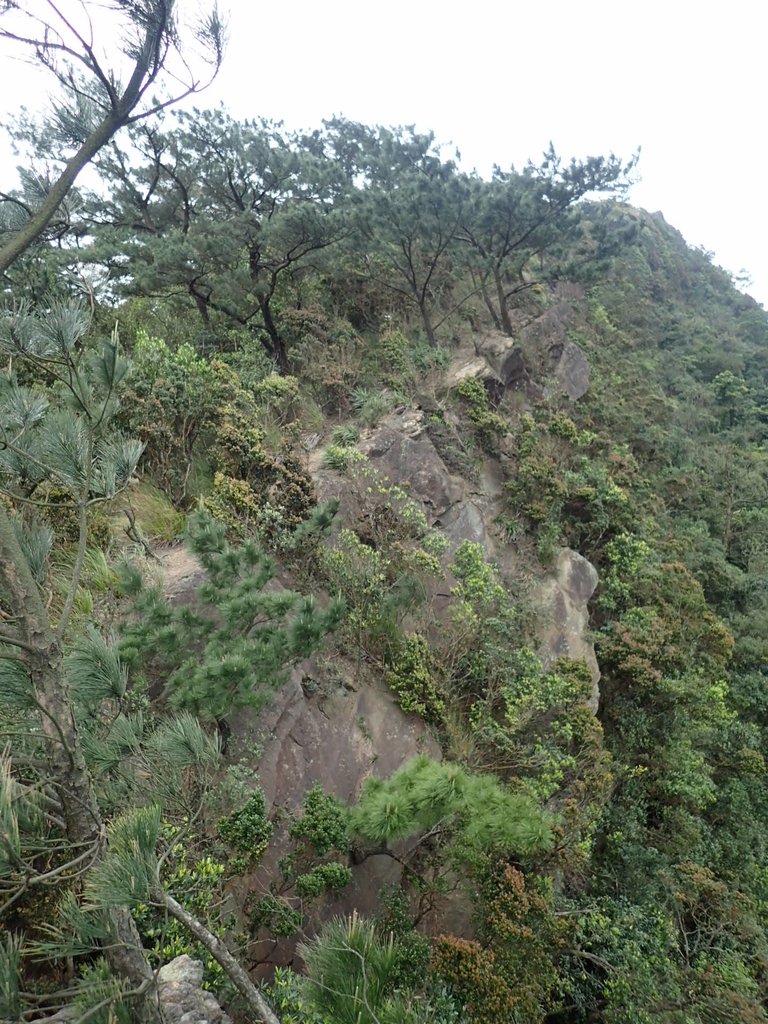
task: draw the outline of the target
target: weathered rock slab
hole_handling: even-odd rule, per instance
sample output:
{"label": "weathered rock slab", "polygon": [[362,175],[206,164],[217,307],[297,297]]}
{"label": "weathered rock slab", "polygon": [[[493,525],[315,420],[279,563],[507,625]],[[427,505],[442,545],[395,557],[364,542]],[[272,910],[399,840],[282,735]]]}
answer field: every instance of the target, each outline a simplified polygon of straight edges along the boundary
{"label": "weathered rock slab", "polygon": [[572,341],[566,341],[562,348],[561,354],[555,368],[555,377],[562,389],[571,401],[576,401],[585,395],[589,388],[591,372],[591,367],[581,348]]}
{"label": "weathered rock slab", "polygon": [[[294,670],[285,686],[276,694],[273,705],[254,722],[252,716],[242,712],[231,720],[232,741],[246,756],[249,742],[264,746],[259,762],[259,781],[269,805],[293,809],[299,806],[306,792],[316,783],[346,803],[355,800],[364,780],[373,773],[386,778],[418,752],[438,753],[437,745],[429,736],[423,721],[416,716],[403,714],[383,681],[357,675],[354,665],[337,665],[338,679],[327,679],[328,667],[307,661]],[[309,697],[305,691],[316,688],[323,692]]]}
{"label": "weathered rock slab", "polygon": [[598,583],[597,571],[588,560],[573,550],[565,548],[559,552],[554,569],[554,574],[542,584],[539,595],[541,645],[540,654],[545,667],[550,667],[558,658],[563,657],[584,661],[590,669],[593,684],[589,707],[596,713],[598,705],[600,672],[593,646],[588,634],[589,614],[588,603]]}
{"label": "weathered rock slab", "polygon": [[482,545],[488,555],[492,546],[487,530],[485,516],[481,508],[468,498],[459,502],[451,508],[441,521],[440,526],[449,543],[447,551],[452,556],[460,544],[466,541]]}
{"label": "weathered rock slab", "polygon": [[382,427],[360,444],[360,450],[368,456],[371,465],[394,483],[408,490],[409,494],[423,502],[427,515],[440,516],[462,495],[462,486],[452,476],[426,433],[413,437],[389,427]]}
{"label": "weathered rock slab", "polygon": [[167,1024],[232,1024],[230,1017],[224,1012],[214,996],[202,988],[203,976],[203,964],[183,954],[163,966],[158,973],[158,991]]}

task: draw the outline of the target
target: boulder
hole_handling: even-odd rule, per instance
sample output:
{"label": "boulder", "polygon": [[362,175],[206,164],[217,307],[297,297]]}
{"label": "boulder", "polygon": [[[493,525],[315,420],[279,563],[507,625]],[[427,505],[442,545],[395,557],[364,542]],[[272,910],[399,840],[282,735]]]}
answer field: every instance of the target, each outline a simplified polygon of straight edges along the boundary
{"label": "boulder", "polygon": [[589,616],[588,603],[598,583],[598,573],[589,561],[573,550],[565,548],[558,553],[553,575],[542,584],[538,597],[540,631],[541,639],[540,655],[545,667],[551,667],[558,658],[563,657],[584,661],[590,669],[593,686],[588,706],[596,713],[598,705],[600,672],[593,646],[588,633]]}
{"label": "boulder", "polygon": [[575,401],[581,398],[588,391],[591,372],[591,367],[580,347],[571,341],[566,341],[562,347],[554,372],[559,385],[571,401]]}
{"label": "boulder", "polygon": [[164,965],[158,972],[158,991],[167,1024],[232,1024],[231,1019],[223,1010],[214,996],[202,988],[203,974],[203,964],[184,954]]}
{"label": "boulder", "polygon": [[434,519],[443,515],[462,495],[462,485],[454,479],[426,433],[409,436],[398,430],[385,426],[378,429],[359,446],[361,451],[368,456],[371,466],[394,483],[406,489],[410,495],[423,503],[427,516]]}
{"label": "boulder", "polygon": [[566,344],[567,338],[566,330],[572,316],[572,306],[569,300],[561,299],[555,303],[534,319],[529,322],[522,330],[519,338],[521,347],[526,351],[533,350],[544,352],[550,351],[554,346]]}
{"label": "boulder", "polygon": [[451,557],[462,542],[467,541],[482,545],[488,554],[491,548],[491,543],[486,526],[485,517],[480,507],[473,501],[466,499],[455,504],[442,519],[440,526],[449,543],[447,551]]}
{"label": "boulder", "polygon": [[501,333],[494,332],[486,335],[478,341],[476,347],[478,352],[492,369],[505,389],[522,392],[532,399],[540,399],[544,390],[532,380],[525,363],[523,352],[515,339]]}
{"label": "boulder", "polygon": [[567,330],[573,315],[573,307],[570,299],[561,295],[555,303],[540,316],[529,323],[520,333],[520,345],[524,351],[530,353],[537,352],[547,360],[554,373],[556,385],[547,389],[547,393],[560,388],[572,402],[582,397],[588,390],[591,368],[581,348],[568,338]]}
{"label": "boulder", "polygon": [[445,384],[446,389],[450,390],[463,380],[473,378],[479,379],[484,382],[491,381],[497,386],[503,386],[502,382],[493,371],[486,359],[479,355],[473,359],[454,365],[446,375]]}

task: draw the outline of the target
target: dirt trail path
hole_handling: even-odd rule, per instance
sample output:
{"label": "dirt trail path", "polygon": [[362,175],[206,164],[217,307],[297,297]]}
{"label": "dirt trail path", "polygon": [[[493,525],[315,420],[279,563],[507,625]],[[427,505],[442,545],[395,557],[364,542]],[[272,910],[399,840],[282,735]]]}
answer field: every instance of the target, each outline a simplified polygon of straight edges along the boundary
{"label": "dirt trail path", "polygon": [[182,543],[156,552],[162,568],[162,589],[165,596],[172,601],[178,601],[183,599],[194,590],[202,581],[204,577],[204,572],[196,556]]}

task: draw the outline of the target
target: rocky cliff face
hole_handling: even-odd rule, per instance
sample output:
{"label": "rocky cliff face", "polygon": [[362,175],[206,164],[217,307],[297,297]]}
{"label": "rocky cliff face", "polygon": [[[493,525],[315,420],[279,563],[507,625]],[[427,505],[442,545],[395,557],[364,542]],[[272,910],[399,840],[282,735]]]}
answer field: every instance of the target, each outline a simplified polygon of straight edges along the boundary
{"label": "rocky cliff face", "polygon": [[589,666],[593,684],[590,702],[590,709],[596,714],[598,708],[600,671],[588,630],[589,614],[588,603],[598,584],[598,574],[590,562],[575,551],[565,548],[557,554],[553,575],[547,577],[541,584],[538,598],[541,645],[540,653],[545,666],[550,667],[560,656],[583,661]]}
{"label": "rocky cliff face", "polygon": [[[257,717],[241,712],[231,723],[233,748],[245,759],[258,750],[259,780],[271,808],[292,813],[315,782],[347,803],[354,800],[370,774],[387,777],[420,751],[439,758],[439,746],[419,717],[403,713],[379,673],[363,661],[335,659],[331,664],[320,656],[297,667],[268,710]],[[443,531],[448,543],[443,560],[446,570],[457,547],[466,540],[480,545],[508,581],[520,573],[524,559],[497,524],[504,507],[504,472],[499,457],[481,455],[462,443],[462,423],[448,414],[443,421],[450,436],[435,434],[434,421],[427,409],[413,406],[392,414],[362,438],[359,447],[377,476],[401,487],[422,507],[430,525]],[[447,388],[469,376],[481,379],[496,403],[512,390],[526,402],[535,402],[555,388],[576,402],[588,388],[589,366],[581,350],[565,334],[573,309],[565,296],[537,320],[522,328],[517,340],[493,333],[478,340],[476,354],[457,358],[447,373]],[[533,567],[532,603],[536,606],[541,658],[547,667],[563,656],[586,661],[594,683],[589,707],[597,710],[599,670],[588,630],[588,603],[599,581],[594,567],[577,552],[561,548],[550,568]],[[356,867],[353,883],[340,898],[325,902],[322,913],[372,912],[381,886],[399,881],[401,866],[390,857],[373,855]],[[340,498],[339,520],[354,526],[351,489],[345,475],[322,467],[319,450],[310,459],[319,499]],[[279,840],[267,854],[257,874],[238,888],[235,903],[242,904],[249,890],[264,892],[286,848]],[[293,944],[265,939],[254,947],[254,960],[268,969],[269,964],[291,962]],[[176,598],[183,599],[185,589],[200,579],[193,566],[180,566],[177,557],[171,563],[166,587]],[[467,910],[447,905],[442,911],[444,925],[458,913],[467,925]],[[434,594],[433,609],[438,621],[447,602]],[[454,582],[447,571],[443,599]],[[529,552],[524,570],[532,572]]]}

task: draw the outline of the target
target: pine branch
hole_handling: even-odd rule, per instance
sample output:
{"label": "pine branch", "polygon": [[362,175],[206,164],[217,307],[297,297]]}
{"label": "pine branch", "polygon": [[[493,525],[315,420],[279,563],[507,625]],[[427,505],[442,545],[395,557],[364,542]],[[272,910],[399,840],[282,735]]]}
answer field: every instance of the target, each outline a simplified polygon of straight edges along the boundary
{"label": "pine branch", "polygon": [[[88,538],[87,507],[87,493],[81,496],[78,512],[78,544],[76,557],[63,610],[56,630],[55,637],[57,643],[61,643],[74,607],[74,604],[84,565]],[[86,476],[90,480],[91,472],[91,446],[89,442],[89,447],[86,469]]]}
{"label": "pine branch", "polygon": [[186,927],[204,947],[223,969],[232,983],[244,998],[250,1010],[255,1016],[256,1020],[265,1024],[280,1024],[280,1020],[274,1013],[262,994],[239,963],[232,955],[221,940],[211,932],[195,917],[187,911],[172,897],[163,891],[154,894],[156,901],[174,918]]}
{"label": "pine branch", "polygon": [[[7,632],[6,630],[0,629],[0,644],[6,644],[23,650],[29,652],[33,651],[34,647],[20,638]],[[5,655],[0,655],[0,656],[5,657]]]}

